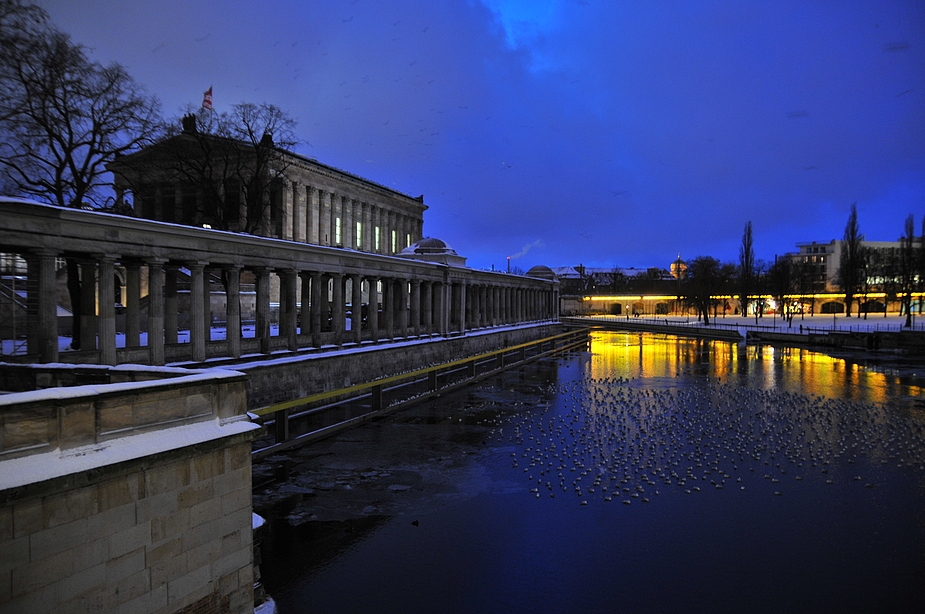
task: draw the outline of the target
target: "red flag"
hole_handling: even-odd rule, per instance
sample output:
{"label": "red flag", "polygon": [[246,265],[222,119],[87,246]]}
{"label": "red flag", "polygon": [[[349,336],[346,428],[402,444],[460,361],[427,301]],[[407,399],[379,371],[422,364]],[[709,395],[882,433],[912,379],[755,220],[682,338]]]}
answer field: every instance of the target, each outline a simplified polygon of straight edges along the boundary
{"label": "red flag", "polygon": [[202,103],[202,108],[210,110],[213,108],[212,103],[212,85],[204,94],[204,97]]}

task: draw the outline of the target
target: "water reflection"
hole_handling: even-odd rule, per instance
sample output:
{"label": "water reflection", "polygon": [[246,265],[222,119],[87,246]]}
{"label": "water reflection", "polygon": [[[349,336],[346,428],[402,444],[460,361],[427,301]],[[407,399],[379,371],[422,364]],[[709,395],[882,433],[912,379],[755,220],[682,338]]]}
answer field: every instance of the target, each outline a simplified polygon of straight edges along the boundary
{"label": "water reflection", "polygon": [[[286,543],[285,552],[299,562],[275,561],[277,568],[299,566],[305,574],[290,584],[277,584],[270,564],[266,581],[284,612],[431,612],[662,611],[666,612],[917,611],[925,600],[925,428],[921,408],[922,377],[911,372],[902,375],[805,350],[745,346],[723,342],[607,332],[594,334],[592,352],[546,361],[352,431],[300,453],[299,477],[286,488],[312,490],[289,514],[300,522],[337,519],[340,534],[362,525],[349,542],[309,563],[318,543]],[[284,539],[303,539],[293,530]]]}
{"label": "water reflection", "polygon": [[674,337],[650,333],[594,332],[592,343],[594,358],[587,366],[590,377],[609,377],[611,373],[621,377],[642,379],[666,376],[706,376],[727,383],[737,383],[754,388],[784,390],[834,398],[843,398],[872,403],[891,404],[913,410],[925,410],[923,398],[924,377],[910,374],[898,375],[895,370],[871,368],[847,357],[836,357],[808,349],[765,345],[750,345],[724,341]]}

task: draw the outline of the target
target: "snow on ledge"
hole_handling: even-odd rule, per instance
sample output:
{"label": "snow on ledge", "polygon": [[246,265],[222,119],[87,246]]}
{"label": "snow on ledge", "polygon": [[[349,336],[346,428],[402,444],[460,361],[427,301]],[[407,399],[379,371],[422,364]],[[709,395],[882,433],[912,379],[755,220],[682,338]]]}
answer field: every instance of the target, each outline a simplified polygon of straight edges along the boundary
{"label": "snow on ledge", "polygon": [[216,440],[259,429],[259,425],[243,420],[234,421],[221,425],[217,419],[110,440],[64,451],[57,449],[51,452],[30,455],[0,462],[0,490],[5,490],[140,458],[162,452],[179,449],[196,444]]}
{"label": "snow on ledge", "polygon": [[178,377],[134,382],[126,382],[110,384],[96,384],[48,388],[30,391],[12,393],[0,396],[0,407],[22,403],[41,402],[51,402],[67,399],[78,399],[82,397],[99,395],[104,393],[141,391],[155,389],[159,387],[182,385],[239,377],[246,374],[237,371],[207,370],[199,370],[193,371],[178,369]]}

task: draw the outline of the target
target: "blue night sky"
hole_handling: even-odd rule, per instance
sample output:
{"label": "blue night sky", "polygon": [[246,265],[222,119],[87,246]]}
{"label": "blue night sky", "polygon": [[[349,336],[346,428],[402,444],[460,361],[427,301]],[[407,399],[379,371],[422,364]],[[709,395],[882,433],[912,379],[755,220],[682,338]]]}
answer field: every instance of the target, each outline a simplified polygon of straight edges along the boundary
{"label": "blue night sky", "polygon": [[212,85],[216,110],[238,102],[268,102],[284,108],[298,120],[299,152],[413,196],[425,195],[425,235],[443,238],[476,268],[504,267],[508,255],[515,266],[665,267],[678,256],[708,255],[735,262],[745,222],[753,222],[756,256],[770,260],[801,242],[841,239],[851,204],[857,202],[861,231],[871,240],[897,240],[907,216],[914,213],[918,232],[925,209],[925,4],[920,0],[780,1],[485,0],[381,1],[245,0],[39,0],[57,26],[94,50],[91,57],[105,63],[117,61],[162,102],[165,116],[177,115]]}

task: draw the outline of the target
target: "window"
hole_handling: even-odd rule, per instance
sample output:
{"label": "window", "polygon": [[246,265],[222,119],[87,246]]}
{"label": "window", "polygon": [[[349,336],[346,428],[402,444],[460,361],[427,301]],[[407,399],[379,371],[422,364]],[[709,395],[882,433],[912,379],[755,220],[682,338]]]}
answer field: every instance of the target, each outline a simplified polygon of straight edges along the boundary
{"label": "window", "polygon": [[363,234],[362,222],[356,221],[355,247],[358,249],[362,248],[362,232]]}
{"label": "window", "polygon": [[342,221],[340,217],[336,217],[335,220],[335,234],[334,241],[335,245],[341,245],[342,241],[342,230],[341,225]]}
{"label": "window", "polygon": [[381,248],[380,243],[380,227],[376,226],[374,230],[374,240],[375,244],[374,247],[374,251],[379,252]]}
{"label": "window", "polygon": [[405,243],[403,247],[407,247],[411,245],[411,235],[409,232],[407,235],[406,233]]}
{"label": "window", "polygon": [[393,253],[397,252],[397,231],[393,230],[391,232],[391,252]]}

